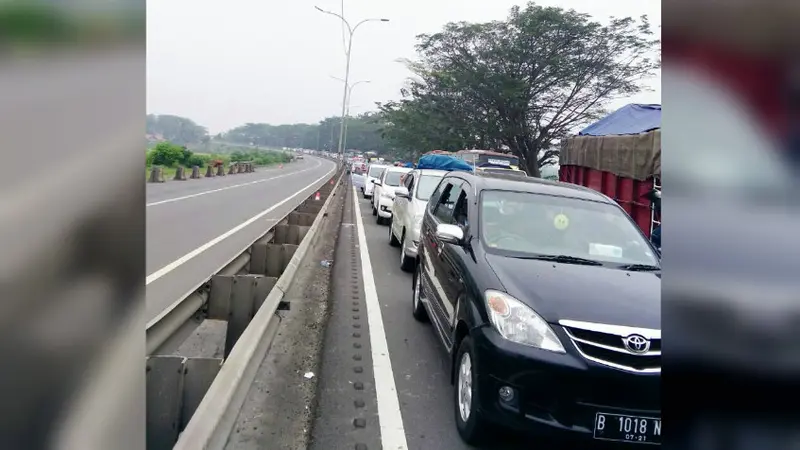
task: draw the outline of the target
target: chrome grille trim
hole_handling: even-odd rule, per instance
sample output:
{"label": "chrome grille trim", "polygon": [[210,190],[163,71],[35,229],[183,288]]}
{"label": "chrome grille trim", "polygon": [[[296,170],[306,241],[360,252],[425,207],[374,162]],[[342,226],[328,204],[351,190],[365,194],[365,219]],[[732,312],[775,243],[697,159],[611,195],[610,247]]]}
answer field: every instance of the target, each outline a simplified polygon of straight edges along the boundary
{"label": "chrome grille trim", "polygon": [[[653,350],[640,354],[633,353],[624,348],[622,342],[624,338],[633,334],[641,335],[651,341],[661,340],[661,331],[653,329],[593,323],[569,320],[562,320],[558,322],[566,334],[570,339],[575,349],[581,356],[590,361],[619,370],[634,373],[648,374],[661,372],[660,361],[658,367],[637,368],[592,356],[583,351],[580,344],[635,357],[660,357],[661,350]],[[580,330],[604,334],[619,339],[620,347],[613,346],[577,337],[570,329]]]}

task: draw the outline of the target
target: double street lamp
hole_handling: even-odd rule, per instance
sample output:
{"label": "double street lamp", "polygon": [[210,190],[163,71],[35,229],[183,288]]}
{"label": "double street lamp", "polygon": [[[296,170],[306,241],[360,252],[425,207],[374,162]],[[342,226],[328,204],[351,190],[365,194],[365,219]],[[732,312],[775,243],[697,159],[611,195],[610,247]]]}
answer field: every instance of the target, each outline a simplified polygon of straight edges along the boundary
{"label": "double street lamp", "polygon": [[[352,96],[352,92],[354,88],[358,85],[362,83],[370,83],[370,80],[361,80],[356,82],[352,84],[348,87],[346,81],[338,77],[330,76],[334,79],[345,83],[345,86],[347,90],[345,118],[350,118],[350,111]],[[342,150],[346,149],[347,133],[347,122],[345,122],[343,129]]]}
{"label": "double street lamp", "polygon": [[346,52],[346,64],[343,93],[341,112],[341,121],[338,148],[339,157],[344,161],[343,152],[343,148],[345,136],[346,119],[348,98],[351,88],[349,81],[351,58],[351,52],[354,32],[363,24],[369,22],[388,22],[390,19],[380,18],[373,18],[365,19],[352,26],[342,15],[322,9],[315,5],[315,7],[318,11],[339,18],[347,28],[349,39],[348,37]]}

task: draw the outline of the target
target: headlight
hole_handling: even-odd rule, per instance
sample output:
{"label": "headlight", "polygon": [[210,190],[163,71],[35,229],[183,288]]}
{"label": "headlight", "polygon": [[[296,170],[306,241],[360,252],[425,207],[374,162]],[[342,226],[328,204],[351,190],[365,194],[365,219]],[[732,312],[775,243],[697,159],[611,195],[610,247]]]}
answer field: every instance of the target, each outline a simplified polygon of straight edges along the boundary
{"label": "headlight", "polygon": [[551,327],[537,314],[530,308],[507,294],[497,291],[487,290],[485,296],[491,323],[503,338],[513,342],[559,353],[565,353],[565,349]]}

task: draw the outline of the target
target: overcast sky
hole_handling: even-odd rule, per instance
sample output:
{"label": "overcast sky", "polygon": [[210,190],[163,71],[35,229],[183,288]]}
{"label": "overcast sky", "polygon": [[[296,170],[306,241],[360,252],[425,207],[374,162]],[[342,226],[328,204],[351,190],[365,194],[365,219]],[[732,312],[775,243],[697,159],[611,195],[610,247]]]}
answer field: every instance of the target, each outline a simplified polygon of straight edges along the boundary
{"label": "overcast sky", "polygon": [[[330,76],[344,77],[345,62],[340,20],[316,11],[313,6],[340,12],[341,0],[165,0],[147,2],[147,55],[148,113],[178,115],[190,118],[216,133],[250,122],[281,123],[314,123],[325,117],[340,114],[343,84]],[[351,63],[351,81],[371,80],[354,88],[351,114],[374,109],[374,102],[395,99],[409,74],[397,58],[415,58],[415,35],[439,31],[446,22],[457,21],[482,22],[505,18],[510,6],[526,4],[520,0],[345,0],[345,18],[353,24],[365,18],[389,18],[390,22],[365,23],[355,33]],[[590,14],[603,23],[610,17],[648,15],[655,30],[661,25],[660,0],[539,0],[539,4],[573,9]],[[646,83],[653,91],[615,102],[612,107],[632,102],[661,103],[659,76]]]}

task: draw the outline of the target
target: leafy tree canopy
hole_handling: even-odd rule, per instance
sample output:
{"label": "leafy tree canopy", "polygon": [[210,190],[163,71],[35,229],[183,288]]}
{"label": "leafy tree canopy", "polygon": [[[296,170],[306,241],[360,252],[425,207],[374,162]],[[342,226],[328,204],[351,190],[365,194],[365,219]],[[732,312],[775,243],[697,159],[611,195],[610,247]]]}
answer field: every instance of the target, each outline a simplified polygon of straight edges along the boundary
{"label": "leafy tree canopy", "polygon": [[642,90],[641,81],[654,74],[660,63],[657,59],[659,41],[655,39],[647,18],[612,18],[606,26],[591,20],[588,15],[555,7],[543,7],[530,2],[525,8],[513,7],[506,20],[475,24],[462,22],[447,24],[441,32],[417,36],[419,60],[406,63],[415,76],[403,90],[401,100],[379,105],[385,123],[384,136],[399,147],[455,150],[467,148],[497,149],[506,147],[516,154],[531,175],[539,176],[541,165],[557,154],[553,144],[579,127],[607,114],[605,107],[611,99],[631,96]]}

